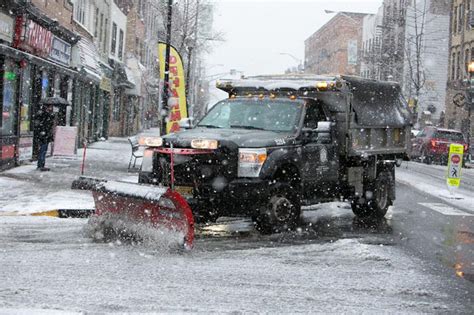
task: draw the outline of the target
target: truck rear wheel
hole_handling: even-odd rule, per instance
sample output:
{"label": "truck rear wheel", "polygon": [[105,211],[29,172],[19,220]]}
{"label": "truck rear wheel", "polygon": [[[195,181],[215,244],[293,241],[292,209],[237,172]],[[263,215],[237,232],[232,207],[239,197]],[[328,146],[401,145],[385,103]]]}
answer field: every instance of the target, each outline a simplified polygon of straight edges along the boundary
{"label": "truck rear wheel", "polygon": [[263,234],[269,234],[294,229],[299,221],[301,209],[299,197],[294,188],[289,183],[277,183],[271,187],[269,197],[259,210],[259,214],[253,218],[254,224],[258,231]]}
{"label": "truck rear wheel", "polygon": [[[390,191],[392,188],[393,183],[390,172],[384,171],[377,176],[374,182],[370,184],[365,194],[365,198],[354,199],[351,204],[352,209],[354,214],[359,217],[365,218],[369,217],[374,218],[380,218],[384,217],[388,209],[393,203]],[[367,192],[372,192],[372,196],[366,196],[371,194]]]}

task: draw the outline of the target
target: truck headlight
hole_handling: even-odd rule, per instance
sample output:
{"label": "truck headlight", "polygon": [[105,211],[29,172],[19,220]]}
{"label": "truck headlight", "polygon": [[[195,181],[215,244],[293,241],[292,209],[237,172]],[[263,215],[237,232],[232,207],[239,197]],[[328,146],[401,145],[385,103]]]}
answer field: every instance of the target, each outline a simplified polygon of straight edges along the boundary
{"label": "truck headlight", "polygon": [[143,137],[139,139],[139,144],[142,145],[149,147],[161,147],[163,144],[163,139],[160,137]]}
{"label": "truck headlight", "polygon": [[193,139],[191,142],[191,147],[197,149],[217,149],[218,145],[218,141],[216,140],[198,139]]}
{"label": "truck headlight", "polygon": [[239,154],[238,177],[258,177],[263,165],[267,158],[267,154],[266,149],[239,149]]}

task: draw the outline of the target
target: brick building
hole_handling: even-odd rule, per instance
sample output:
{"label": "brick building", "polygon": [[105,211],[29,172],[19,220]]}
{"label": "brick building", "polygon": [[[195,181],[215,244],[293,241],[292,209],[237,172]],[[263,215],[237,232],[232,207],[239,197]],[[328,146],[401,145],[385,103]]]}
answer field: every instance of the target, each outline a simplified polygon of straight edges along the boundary
{"label": "brick building", "polygon": [[[450,8],[449,47],[449,62],[446,101],[446,109],[445,126],[449,128],[458,129],[467,135],[470,130],[470,136],[474,134],[474,121],[473,116],[469,117],[468,104],[461,104],[455,105],[453,99],[456,94],[464,94],[467,87],[462,81],[468,78],[467,66],[474,58],[474,31],[468,24],[468,14],[473,8],[470,0],[452,0]],[[471,137],[471,149],[474,144]]]}
{"label": "brick building", "polygon": [[368,14],[348,12],[338,12],[335,16],[307,39],[305,41],[305,65],[304,67],[306,72],[321,74],[338,74],[359,75],[361,61],[360,54],[360,50],[362,46],[362,32],[363,18]]}

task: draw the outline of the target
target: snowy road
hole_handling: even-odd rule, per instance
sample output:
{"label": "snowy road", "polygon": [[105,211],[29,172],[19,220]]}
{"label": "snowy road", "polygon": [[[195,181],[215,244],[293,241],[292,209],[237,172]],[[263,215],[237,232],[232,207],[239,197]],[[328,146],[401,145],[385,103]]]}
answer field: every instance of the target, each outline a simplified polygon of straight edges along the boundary
{"label": "snowy road", "polygon": [[0,314],[9,314],[22,310],[28,313],[43,310],[55,310],[71,312],[179,312],[206,313],[212,312],[307,313],[467,313],[474,311],[472,301],[473,287],[467,282],[447,274],[438,274],[431,264],[406,252],[396,244],[397,234],[392,227],[390,220],[385,220],[376,225],[367,225],[354,219],[350,211],[339,204],[330,204],[304,214],[305,224],[313,223],[306,233],[265,236],[261,236],[253,232],[247,220],[221,220],[218,224],[200,230],[195,250],[188,253],[174,253],[152,246],[112,243],[93,243],[83,235],[86,219],[60,219],[44,217],[0,217],[2,228],[0,235]]}

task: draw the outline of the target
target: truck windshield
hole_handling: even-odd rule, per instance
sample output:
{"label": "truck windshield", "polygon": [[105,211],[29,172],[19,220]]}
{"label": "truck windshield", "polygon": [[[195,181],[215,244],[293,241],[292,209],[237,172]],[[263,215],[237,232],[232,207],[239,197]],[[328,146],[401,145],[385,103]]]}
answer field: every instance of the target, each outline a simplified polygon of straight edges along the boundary
{"label": "truck windshield", "polygon": [[285,100],[257,100],[251,99],[247,100],[238,99],[234,100],[225,100],[217,103],[201,121],[197,126],[209,128],[234,128],[263,130],[283,132],[292,132],[296,130],[298,124],[303,102],[299,101]]}

